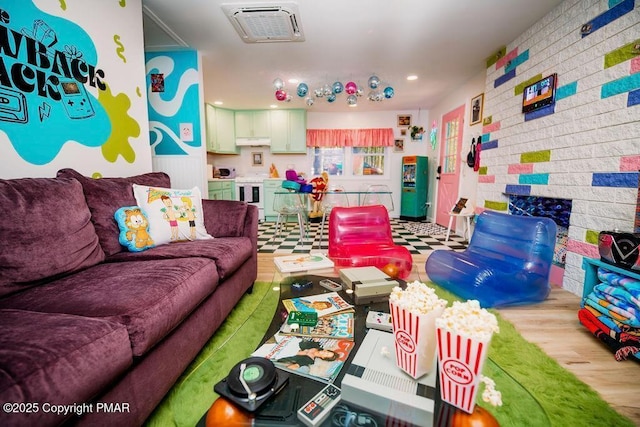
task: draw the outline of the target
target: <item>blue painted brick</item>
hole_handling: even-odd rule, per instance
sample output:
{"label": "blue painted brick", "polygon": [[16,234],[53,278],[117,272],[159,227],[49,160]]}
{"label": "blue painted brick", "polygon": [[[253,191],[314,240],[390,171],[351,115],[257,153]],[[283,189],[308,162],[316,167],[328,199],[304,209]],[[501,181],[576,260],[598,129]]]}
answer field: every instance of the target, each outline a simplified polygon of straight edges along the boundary
{"label": "blue painted brick", "polygon": [[583,34],[582,36],[583,38],[612,22],[622,16],[630,12],[634,9],[635,0],[625,0],[614,6],[607,11],[596,17],[589,22],[592,26],[590,34]]}
{"label": "blue painted brick", "polygon": [[525,113],[525,121],[528,121],[540,118],[549,115],[553,114],[555,111],[555,104],[550,105],[531,112]]}
{"label": "blue painted brick", "polygon": [[516,75],[515,69],[514,69],[507,73],[506,73],[498,78],[494,81],[494,88],[496,88],[510,80],[514,78]]}
{"label": "blue painted brick", "polygon": [[627,92],[638,89],[640,89],[640,73],[636,73],[613,81],[603,84],[601,91],[601,98],[605,98]]}
{"label": "blue painted brick", "polygon": [[507,73],[513,70],[518,66],[525,62],[529,59],[529,50],[526,50],[510,61],[508,63],[505,67],[505,73]]}
{"label": "blue painted brick", "polygon": [[577,90],[577,81],[564,85],[558,88],[556,92],[556,100],[564,99],[565,98],[576,94]]}
{"label": "blue painted brick", "polygon": [[533,184],[546,185],[548,184],[549,174],[547,173],[540,173],[536,174],[521,174],[519,177],[519,184]]}
{"label": "blue painted brick", "polygon": [[482,142],[481,147],[481,151],[485,151],[491,149],[497,148],[498,146],[498,141],[497,139],[495,140],[484,142]]}
{"label": "blue painted brick", "polygon": [[603,187],[638,188],[638,172],[627,172],[619,173],[615,172],[613,173],[594,173],[592,177],[592,186]]}
{"label": "blue painted brick", "polygon": [[505,189],[505,193],[508,194],[519,195],[523,195],[527,196],[530,195],[531,189],[532,188],[528,185],[518,185],[508,184]]}
{"label": "blue painted brick", "polygon": [[640,104],[640,90],[635,90],[628,93],[628,99],[627,106],[629,107]]}

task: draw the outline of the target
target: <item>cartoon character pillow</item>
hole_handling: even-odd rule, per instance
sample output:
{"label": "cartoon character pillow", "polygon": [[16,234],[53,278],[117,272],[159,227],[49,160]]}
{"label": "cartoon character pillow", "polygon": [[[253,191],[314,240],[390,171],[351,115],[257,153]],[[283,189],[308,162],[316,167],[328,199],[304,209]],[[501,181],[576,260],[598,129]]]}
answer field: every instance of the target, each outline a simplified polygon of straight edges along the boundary
{"label": "cartoon character pillow", "polygon": [[115,212],[114,216],[120,230],[119,237],[120,244],[132,252],[137,252],[146,250],[155,246],[155,244],[149,233],[149,222],[146,216],[139,206],[127,206],[119,209]]}
{"label": "cartoon character pillow", "polygon": [[191,189],[178,189],[142,186],[133,183],[133,191],[137,204],[147,216],[150,224],[150,234],[156,245],[190,240],[211,239],[214,238],[208,234],[204,224],[201,194],[197,186]]}

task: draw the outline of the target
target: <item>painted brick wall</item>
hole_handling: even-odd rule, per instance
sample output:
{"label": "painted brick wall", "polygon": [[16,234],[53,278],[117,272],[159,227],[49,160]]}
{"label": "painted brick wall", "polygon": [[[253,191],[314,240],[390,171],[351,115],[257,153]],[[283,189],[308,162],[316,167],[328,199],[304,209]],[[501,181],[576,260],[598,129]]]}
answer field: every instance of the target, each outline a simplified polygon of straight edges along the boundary
{"label": "painted brick wall", "polygon": [[[581,266],[583,256],[597,257],[597,233],[602,230],[633,231],[638,189],[638,171],[640,164],[640,0],[568,0],[487,61],[487,70],[481,158],[482,175],[478,185],[478,207],[505,209],[508,201],[507,192],[528,195],[573,199],[563,288],[578,295],[582,295],[584,273]],[[526,115],[521,112],[523,86],[553,73],[558,74],[557,99],[555,106]]]}

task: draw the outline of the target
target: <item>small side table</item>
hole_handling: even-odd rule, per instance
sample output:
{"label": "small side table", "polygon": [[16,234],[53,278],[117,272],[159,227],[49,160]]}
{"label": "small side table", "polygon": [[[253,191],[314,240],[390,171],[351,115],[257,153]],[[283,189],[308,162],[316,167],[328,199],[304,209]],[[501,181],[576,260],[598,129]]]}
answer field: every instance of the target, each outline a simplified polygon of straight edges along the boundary
{"label": "small side table", "polygon": [[453,223],[453,218],[464,218],[465,220],[464,224],[463,237],[469,242],[471,235],[471,219],[476,215],[473,213],[457,213],[449,212],[449,217],[450,215],[445,241],[449,240],[451,230]]}

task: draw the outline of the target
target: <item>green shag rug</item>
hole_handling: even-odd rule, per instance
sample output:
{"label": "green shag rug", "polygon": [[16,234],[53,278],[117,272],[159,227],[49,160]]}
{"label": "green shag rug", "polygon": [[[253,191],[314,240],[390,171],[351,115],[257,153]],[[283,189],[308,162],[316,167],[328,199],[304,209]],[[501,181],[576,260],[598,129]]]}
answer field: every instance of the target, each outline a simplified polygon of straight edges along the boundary
{"label": "green shag rug", "polygon": [[[502,427],[565,426],[579,427],[606,426],[634,426],[633,422],[619,414],[597,395],[595,391],[549,357],[537,346],[524,340],[511,323],[501,318],[497,310],[491,310],[498,318],[500,333],[494,335],[489,352],[490,361],[485,364],[484,374],[495,380],[497,389],[502,392],[503,406],[494,408],[478,399],[478,404],[487,408],[493,413]],[[270,283],[255,282],[253,294],[245,295],[213,337],[167,395],[147,421],[146,426],[167,426],[194,427],[217,396],[213,391],[213,386],[228,374],[229,370],[239,361],[249,356],[260,342],[270,323],[278,303],[279,292],[272,290]],[[441,298],[452,301],[460,299],[429,282]],[[520,383],[530,394],[512,391],[513,378]],[[534,416],[538,405],[544,409],[546,416]],[[519,397],[510,400],[509,395]]]}

